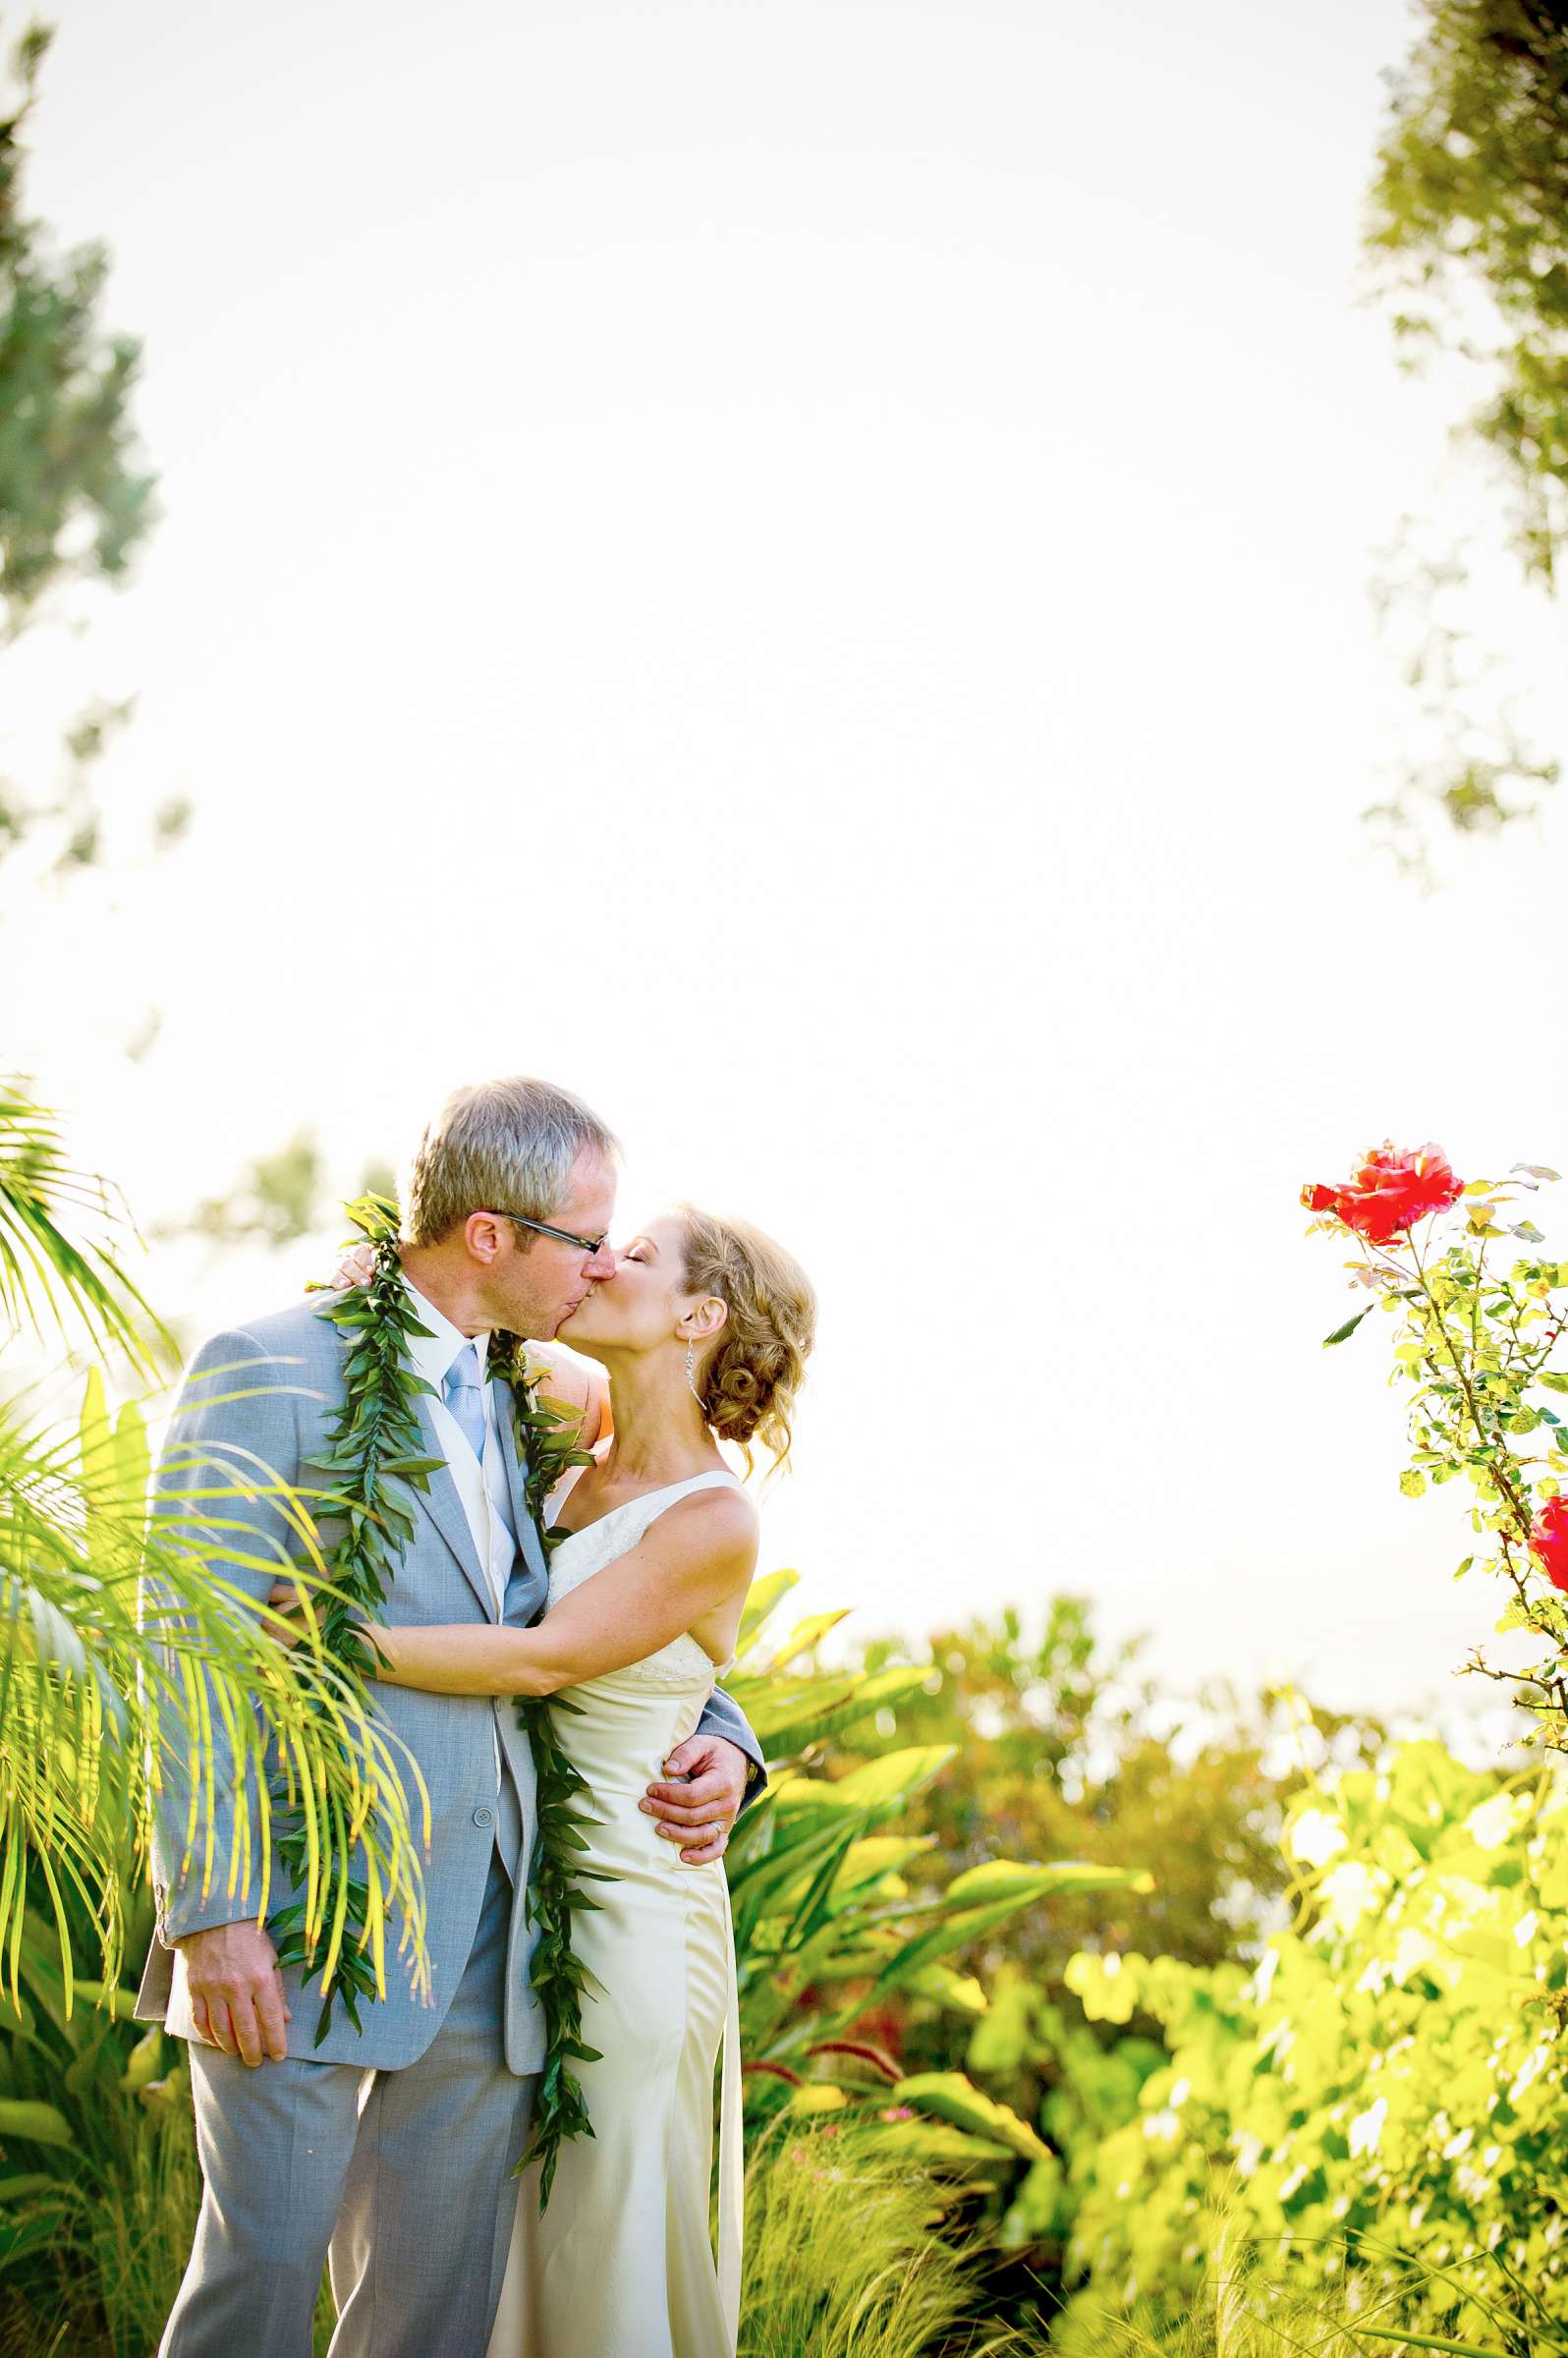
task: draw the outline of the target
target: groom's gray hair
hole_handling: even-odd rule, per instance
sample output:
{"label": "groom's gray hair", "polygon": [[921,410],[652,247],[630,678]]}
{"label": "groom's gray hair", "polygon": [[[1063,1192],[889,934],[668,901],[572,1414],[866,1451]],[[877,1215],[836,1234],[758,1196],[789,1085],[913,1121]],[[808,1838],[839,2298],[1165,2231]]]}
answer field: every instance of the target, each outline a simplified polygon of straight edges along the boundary
{"label": "groom's gray hair", "polygon": [[575,1095],[538,1079],[513,1077],[461,1088],[452,1094],[422,1135],[410,1163],[403,1190],[402,1235],[407,1244],[435,1242],[475,1210],[507,1211],[542,1221],[550,1220],[566,1192],[576,1163],[587,1152],[614,1159],[619,1144],[605,1123]]}

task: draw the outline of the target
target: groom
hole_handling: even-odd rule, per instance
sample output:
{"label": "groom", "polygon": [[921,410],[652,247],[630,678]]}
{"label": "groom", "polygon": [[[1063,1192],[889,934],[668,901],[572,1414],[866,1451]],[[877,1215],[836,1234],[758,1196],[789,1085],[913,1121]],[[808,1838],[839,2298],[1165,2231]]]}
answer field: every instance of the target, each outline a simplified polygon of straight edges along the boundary
{"label": "groom", "polygon": [[[199,1832],[187,1859],[187,1796],[169,1776],[153,1843],[157,1927],[137,2008],[188,2042],[204,2192],[190,2263],[160,2346],[160,2358],[307,2358],[324,2259],[339,2314],[332,2358],[482,2358],[504,2273],[514,2184],[542,2057],[542,2026],[528,1982],[527,1864],[532,1848],[533,1769],[509,1703],[385,1686],[375,1692],[387,1724],[416,1757],[429,1793],[432,1832],[425,1873],[431,1999],[418,2001],[396,1972],[396,1926],[387,1927],[387,1996],[364,2007],[358,2033],[338,2005],[321,2046],[312,2046],[320,1988],[278,1966],[272,1939],[258,1924],[258,1874],[230,1876],[236,1812],[215,1763],[214,1853],[206,1872]],[[390,1624],[533,1620],[546,1599],[546,1565],[526,1504],[511,1417],[482,1374],[490,1329],[545,1341],[615,1263],[604,1239],[614,1211],[614,1138],[577,1098],[537,1081],[513,1078],[458,1091],[423,1135],[403,1207],[404,1268],[426,1338],[411,1338],[409,1358],[439,1397],[419,1399],[425,1453],[439,1459],[383,1608]],[[156,1510],[168,1534],[203,1533],[225,1576],[261,1603],[287,1545],[283,1523],[254,1488],[259,1468],[306,1487],[345,1396],[340,1332],[309,1301],[210,1340],[192,1363],[160,1472]],[[716,1694],[693,1737],[672,1755],[645,1805],[692,1863],[718,1857],[760,1753],[741,1713]]]}

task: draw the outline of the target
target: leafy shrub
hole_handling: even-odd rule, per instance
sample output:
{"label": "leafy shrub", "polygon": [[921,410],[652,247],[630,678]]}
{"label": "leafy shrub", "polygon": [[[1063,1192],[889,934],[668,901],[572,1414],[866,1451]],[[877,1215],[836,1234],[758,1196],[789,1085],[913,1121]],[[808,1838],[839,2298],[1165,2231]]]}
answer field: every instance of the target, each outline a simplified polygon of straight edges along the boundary
{"label": "leafy shrub", "polygon": [[1080,2285],[1057,2339],[1064,2352],[1098,2350],[1106,2295],[1173,2324],[1213,2270],[1214,2191],[1223,2184],[1265,2272],[1306,2291],[1342,2284],[1349,2317],[1398,2294],[1409,2329],[1495,2347],[1500,2325],[1517,2350],[1568,2349],[1568,2235],[1561,2204],[1561,2157],[1568,2144],[1568,2054],[1558,2037],[1568,2016],[1568,1774],[1560,1765],[1511,1784],[1469,1769],[1432,1741],[1400,1746],[1383,1773],[1354,1771],[1294,1805],[1285,1837],[1310,1904],[1301,1928],[1271,1937],[1257,1970],[1081,1952],[1067,1974],[1091,2020],[1118,2027],[1147,2016],[1163,2031],[1163,2050],[1130,2038],[1091,2070],[1069,2042],[1044,2123],[1056,2150],[1030,2173],[1008,2222],[1014,2237],[1061,2234],[1069,2278]]}
{"label": "leafy shrub", "polygon": [[[189,2251],[198,2188],[184,2050],[179,2042],[129,2020],[129,1993],[78,1983],[69,2012],[52,1909],[27,1915],[17,1961],[21,2007],[0,2014],[0,2308],[8,2326],[5,2356],[63,2348],[140,2358],[155,2345]],[[125,1906],[133,1938],[147,1931],[151,1907],[127,1879]]]}
{"label": "leafy shrub", "polygon": [[[726,1682],[776,1760],[770,1789],[738,1825],[728,1858],[741,1987],[742,2036],[754,2114],[788,2104],[799,2113],[857,2107],[862,2129],[879,2129],[917,2167],[940,2163],[1000,2183],[1045,2151],[1032,2127],[954,2069],[909,2071],[866,2029],[894,2001],[914,1997],[957,2021],[948,2043],[957,2061],[970,2024],[987,2009],[983,1987],[952,1964],[1048,1899],[1148,1883],[1129,1870],[1069,1860],[1044,1863],[1009,1858],[980,1861],[938,1882],[913,1881],[906,1870],[934,1850],[935,1836],[903,1830],[911,1805],[948,1771],[959,1750],[953,1743],[884,1749],[836,1777],[816,1773],[823,1747],[876,1716],[879,1735],[893,1707],[924,1684],[921,1667],[818,1669],[815,1648],[839,1614],[819,1616],[769,1642],[765,1625],[795,1577],[779,1573],[757,1586],[743,1629],[740,1670]],[[783,1762],[775,1754],[784,1741],[795,1749]]]}

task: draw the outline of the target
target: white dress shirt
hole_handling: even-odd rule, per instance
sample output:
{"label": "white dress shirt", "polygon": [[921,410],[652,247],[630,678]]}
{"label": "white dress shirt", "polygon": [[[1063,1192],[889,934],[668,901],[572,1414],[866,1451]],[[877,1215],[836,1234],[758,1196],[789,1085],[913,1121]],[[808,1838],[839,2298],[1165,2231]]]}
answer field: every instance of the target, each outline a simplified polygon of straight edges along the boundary
{"label": "white dress shirt", "polygon": [[[503,1616],[506,1591],[517,1549],[492,1384],[485,1377],[488,1332],[469,1338],[419,1289],[405,1278],[421,1323],[432,1329],[428,1336],[408,1335],[406,1344],[410,1365],[435,1391],[427,1405],[491,1593],[497,1620]],[[454,1361],[472,1341],[477,1350],[484,1419],[483,1464],[441,1396],[445,1377]],[[510,1875],[518,1855],[521,1824],[497,1730],[494,1737],[496,1782],[502,1806],[496,1840]]]}
{"label": "white dress shirt", "polygon": [[[440,1440],[500,1619],[517,1551],[504,1457],[497,1424],[493,1387],[484,1376],[489,1333],[468,1337],[411,1283],[409,1289],[421,1322],[431,1328],[429,1336],[407,1336],[407,1353],[415,1373],[431,1385],[436,1397],[429,1402],[431,1417]],[[472,1341],[477,1349],[484,1421],[482,1464],[441,1396],[444,1380],[453,1363]]]}

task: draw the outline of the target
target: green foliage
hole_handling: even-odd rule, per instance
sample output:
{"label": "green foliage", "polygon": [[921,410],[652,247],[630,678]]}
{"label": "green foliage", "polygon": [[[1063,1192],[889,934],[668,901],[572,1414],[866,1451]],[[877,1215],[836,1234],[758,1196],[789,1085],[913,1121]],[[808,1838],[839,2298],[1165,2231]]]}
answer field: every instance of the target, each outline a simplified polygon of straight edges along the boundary
{"label": "green foliage", "polygon": [[[114,1230],[128,1231],[125,1214],[106,1182],[70,1165],[56,1115],[36,1103],[25,1083],[0,1079],[0,1318],[13,1339],[29,1328],[37,1334],[46,1322],[68,1339],[81,1339],[100,1351],[122,1351],[140,1372],[152,1372],[149,1349],[163,1339],[162,1331],[111,1247]],[[86,1216],[102,1234],[84,1241],[70,1232]]]}
{"label": "green foliage", "polygon": [[11,60],[18,99],[0,128],[0,640],[15,637],[47,591],[64,582],[119,577],[148,527],[152,481],[139,468],[127,408],[140,360],[135,342],[105,336],[96,313],[108,271],[105,253],[95,245],[57,257],[41,225],[23,209],[21,135],[33,105],[37,73],[51,36],[35,27],[18,44]]}
{"label": "green foliage", "polygon": [[[199,2182],[191,2129],[188,2074],[181,2043],[129,2020],[129,1995],[77,1984],[73,2004],[42,1914],[30,1918],[19,1949],[20,2005],[0,2039],[0,2312],[10,2328],[0,2351],[93,2350],[108,2358],[141,2358],[155,2343],[187,2256]],[[140,1941],[150,1932],[150,1907],[139,1888],[128,1894],[130,1937]],[[91,1925],[84,1918],[74,1927],[78,1948],[91,1939]]]}
{"label": "green foliage", "polygon": [[[37,1431],[20,1402],[0,1400],[0,1988],[14,1985],[28,1884],[46,1892],[69,1987],[80,1925],[90,1923],[99,1968],[112,1981],[121,1956],[123,1844],[145,1842],[151,1785],[174,1773],[189,1792],[187,1842],[198,1858],[212,1821],[214,1727],[227,1737],[238,1763],[237,1813],[242,1846],[270,1840],[268,1770],[280,1761],[293,1788],[318,1796],[303,1854],[311,1884],[373,1825],[374,1868],[387,1887],[420,1889],[417,1844],[387,1740],[313,1633],[292,1654],[258,1641],[247,1600],[214,1560],[246,1560],[225,1508],[242,1481],[269,1488],[308,1556],[315,1543],[308,1505],[265,1475],[215,1470],[200,1490],[201,1519],[171,1537],[146,1530],[147,1447],[139,1410],[129,1404],[111,1424],[101,1372],[89,1371],[80,1430],[65,1436]],[[69,1213],[103,1191],[69,1171],[52,1121],[16,1089],[0,1098],[0,1273],[11,1322],[36,1334],[71,1313],[90,1342],[127,1348],[140,1336],[144,1310],[108,1253],[73,1238]]]}
{"label": "green foliage", "polygon": [[[1512,506],[1513,539],[1528,578],[1552,587],[1568,513],[1568,20],[1557,0],[1421,0],[1422,29],[1392,86],[1392,102],[1373,180],[1368,243],[1389,305],[1401,354],[1414,366],[1438,357],[1460,365],[1478,388],[1460,435],[1501,480]],[[1437,562],[1405,559],[1402,577],[1383,586],[1384,616],[1415,613],[1422,625],[1409,672],[1442,748],[1433,762],[1410,766],[1391,799],[1370,812],[1404,867],[1426,872],[1423,814],[1434,814],[1461,833],[1491,832],[1533,810],[1559,775],[1559,762],[1530,747],[1505,707],[1483,718],[1493,657],[1472,646],[1473,633],[1448,618],[1469,570],[1463,553]]]}
{"label": "green foliage", "polygon": [[725,1682],[758,1729],[785,1724],[798,1750],[774,1765],[770,1788],[739,1823],[727,1853],[741,1990],[742,2038],[753,2114],[832,2112],[878,2134],[914,2165],[942,2164],[981,2186],[998,2186],[1039,2149],[1031,2127],[953,2068],[908,2074],[879,2043],[881,2024],[912,2002],[953,2024],[943,2044],[960,2051],[970,2024],[987,2005],[982,1987],[953,1963],[1065,1894],[1119,1893],[1137,1880],[1132,1870],[1072,1860],[1036,1864],[1012,1858],[980,1862],[939,1883],[915,1884],[910,1871],[933,1849],[933,1836],[909,1830],[911,1814],[953,1770],[959,1748],[949,1743],[901,1747],[868,1756],[831,1776],[815,1772],[822,1750],[924,1687],[924,1668],[905,1666],[865,1676],[815,1667],[816,1649],[839,1615],[821,1616],[770,1641],[767,1624],[795,1578],[785,1573],[757,1586],[743,1629],[739,1671]]}
{"label": "green foliage", "polygon": [[[0,1414],[0,1579],[8,1619],[0,1755],[0,1980],[17,2002],[29,1865],[60,1930],[63,1971],[71,1977],[70,1892],[91,1920],[104,1970],[113,1979],[120,1956],[119,1883],[111,1859],[125,1826],[140,1810],[126,1739],[130,1718],[119,1685],[141,1557],[140,1525],[148,1459],[140,1419],[128,1408],[111,1429],[97,1373],[88,1381],[76,1479]],[[82,1610],[88,1583],[92,1620]]]}
{"label": "green foliage", "polygon": [[[929,1855],[909,1870],[915,1882],[990,1859],[1071,1856],[1126,1871],[1128,1879],[1115,1892],[1065,1893],[1010,1926],[1004,1944],[982,1943],[964,1963],[990,1979],[1004,1956],[1056,1992],[1068,1957],[1086,1942],[1148,1949],[1208,1963],[1258,1941],[1277,1914],[1283,1883],[1277,1841],[1283,1808],[1306,1767],[1370,1758],[1383,1739],[1377,1724],[1324,1712],[1282,1690],[1244,1701],[1224,1688],[1178,1703],[1141,1671],[1138,1644],[1105,1645],[1083,1599],[1057,1596],[1029,1618],[1012,1608],[932,1634],[928,1656],[892,1712],[900,1742],[949,1744],[955,1757],[941,1777],[912,1802],[903,1829],[931,1836]],[[835,1765],[863,1757],[853,1733],[835,1747]],[[892,1649],[881,1641],[867,1650],[867,1664],[882,1666]]]}
{"label": "green foliage", "polygon": [[[33,106],[38,71],[51,35],[35,26],[18,42],[10,60],[11,100],[0,94],[0,650],[17,640],[52,595],[83,585],[120,582],[152,523],[152,478],[142,465],[129,412],[140,357],[135,341],[106,333],[98,316],[109,265],[102,248],[91,244],[61,254],[24,201],[22,139]],[[66,789],[52,799],[0,780],[0,858],[40,827],[53,829],[61,869],[88,864],[98,854],[97,818],[88,794],[87,771],[127,710],[95,702],[66,734]],[[178,831],[179,814],[169,809],[155,822],[159,841]]]}
{"label": "green foliage", "polygon": [[255,1157],[226,1195],[204,1200],[180,1226],[215,1242],[227,1244],[254,1238],[275,1246],[289,1243],[308,1233],[319,1222],[324,1187],[324,1166],[319,1143],[312,1131],[301,1130],[277,1151]]}
{"label": "green foliage", "polygon": [[1423,0],[1424,28],[1394,84],[1391,118],[1379,151],[1370,237],[1397,300],[1396,332],[1413,357],[1438,344],[1456,351],[1473,366],[1484,389],[1469,423],[1498,460],[1514,494],[1520,545],[1528,564],[1550,579],[1568,512],[1563,495],[1568,486],[1568,19],[1553,0]]}
{"label": "green foliage", "polygon": [[1425,2280],[1422,2271],[1411,2271],[1411,2290],[1369,2301],[1365,2285],[1353,2274],[1348,2288],[1306,2290],[1270,2272],[1258,2248],[1249,2244],[1235,2204],[1223,2198],[1214,2205],[1203,2238],[1213,2259],[1204,2282],[1177,2318],[1147,2302],[1085,2301],[1064,2338],[1101,2358],[1398,2358],[1402,2352],[1439,2350],[1455,2358],[1514,2358],[1502,2342],[1481,2344],[1423,2334],[1404,2324]]}
{"label": "green foliage", "polygon": [[[254,1156],[223,1194],[202,1200],[188,1215],[161,1223],[156,1233],[162,1236],[197,1235],[222,1246],[252,1241],[279,1248],[327,1225],[338,1207],[329,1195],[326,1162],[317,1134],[306,1127],[272,1152]],[[395,1187],[394,1175],[383,1161],[366,1163],[358,1186],[358,1198],[390,1200]]]}
{"label": "green foliage", "polygon": [[[1568,2249],[1559,2203],[1561,2155],[1568,2135],[1568,2059],[1557,2038],[1568,2012],[1568,1769],[1509,1783],[1468,1769],[1433,1742],[1401,1746],[1382,1773],[1357,1769],[1293,1806],[1285,1848],[1310,1894],[1302,1925],[1271,1937],[1258,1969],[1081,1953],[1068,1977],[1090,2019],[1112,2027],[1152,2019],[1164,2043],[1118,2042],[1098,2082],[1067,2077],[1045,2122],[1056,2153],[1027,2180],[1010,2222],[1014,2235],[1065,2229],[1069,2274],[1142,2302],[1157,2326],[1177,2322],[1215,2263],[1216,2194],[1222,2187],[1264,2274],[1305,2291],[1344,2284],[1347,2315],[1372,2325],[1374,2304],[1396,2300],[1402,2329],[1507,2351],[1568,2349]],[[1076,2295],[1058,2341],[1065,2351],[1099,2351],[1104,2298],[1093,2288]]]}

